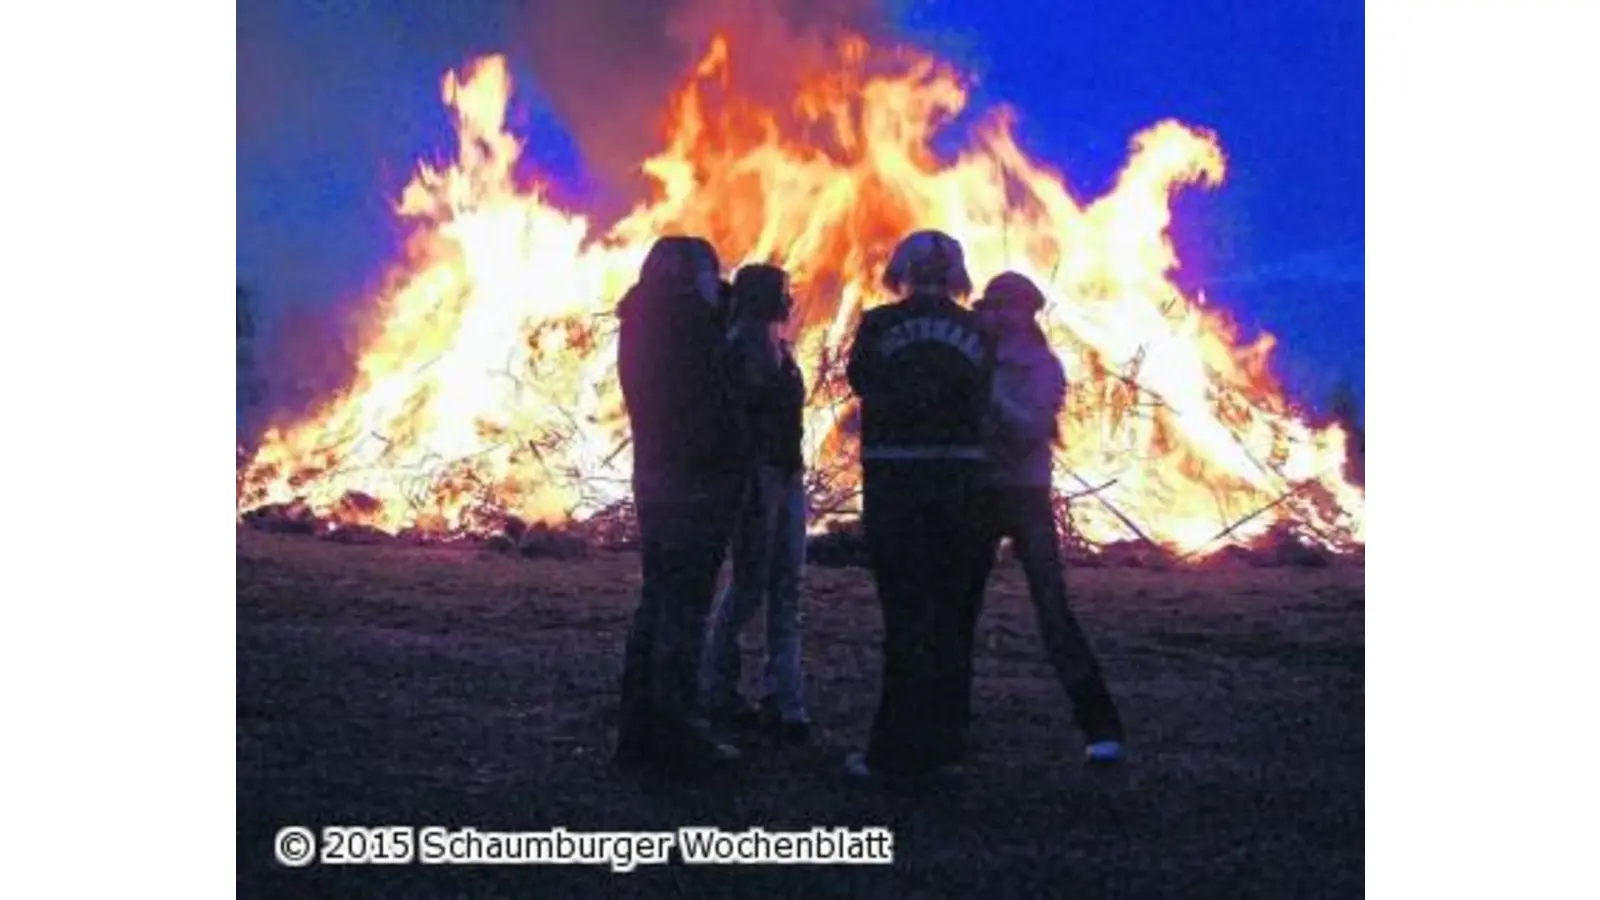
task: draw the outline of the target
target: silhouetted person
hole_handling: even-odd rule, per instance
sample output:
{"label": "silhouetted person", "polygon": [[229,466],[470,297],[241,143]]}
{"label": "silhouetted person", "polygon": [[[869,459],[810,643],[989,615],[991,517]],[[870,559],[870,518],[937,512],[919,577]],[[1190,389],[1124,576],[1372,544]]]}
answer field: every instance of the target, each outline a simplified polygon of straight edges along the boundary
{"label": "silhouetted person", "polygon": [[717,300],[715,306],[716,322],[719,329],[726,334],[732,324],[733,297],[733,286],[729,281],[719,278]]}
{"label": "silhouetted person", "polygon": [[[1065,370],[1036,319],[1046,300],[1036,286],[1020,273],[1005,273],[991,280],[978,307],[980,319],[996,338],[996,358],[983,521],[986,529],[979,602],[1002,537],[1010,537],[1014,553],[1024,570],[1046,653],[1065,690],[1086,741],[1086,755],[1091,762],[1112,762],[1122,757],[1123,726],[1092,649],[1067,600],[1053,500],[1053,449],[1059,438],[1059,420],[1066,400]],[[976,604],[964,639],[970,649],[978,611]]]}
{"label": "silhouetted person", "polygon": [[959,243],[938,231],[912,233],[896,248],[884,276],[884,285],[901,299],[864,313],[850,353],[846,375],[861,404],[864,530],[883,617],[884,634],[882,692],[867,751],[849,756],[845,770],[851,777],[921,778],[959,761],[965,732],[963,637],[977,597],[972,587],[981,570],[982,535],[976,515],[984,457],[982,426],[990,394],[992,350],[974,315],[954,300],[972,292]]}
{"label": "silhouetted person", "polygon": [[626,647],[617,748],[618,764],[680,770],[733,761],[739,752],[715,740],[699,708],[697,674],[705,624],[740,497],[748,457],[740,411],[728,383],[723,331],[719,324],[719,263],[711,244],[700,238],[664,237],[651,248],[637,281],[620,303],[619,376],[630,423],[634,458],[633,486],[642,553],[642,592]]}
{"label": "silhouetted person", "polygon": [[[792,744],[806,741],[810,730],[803,676],[799,607],[799,585],[804,563],[806,528],[806,499],[803,482],[802,440],[805,385],[800,369],[778,329],[788,317],[791,305],[785,272],[775,266],[751,265],[740,269],[733,284],[732,324],[729,335],[734,380],[747,419],[756,466],[747,482],[732,551],[732,578],[713,610],[702,667],[703,702],[714,720],[739,726],[772,728]],[[741,663],[738,637],[765,600],[766,659],[760,708],[754,710],[737,692]]]}

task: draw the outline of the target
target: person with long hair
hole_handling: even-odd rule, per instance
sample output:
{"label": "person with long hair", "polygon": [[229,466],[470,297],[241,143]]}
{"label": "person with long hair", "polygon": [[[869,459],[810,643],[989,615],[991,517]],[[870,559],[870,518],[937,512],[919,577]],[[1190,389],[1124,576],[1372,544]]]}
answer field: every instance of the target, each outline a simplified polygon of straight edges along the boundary
{"label": "person with long hair", "polygon": [[[756,264],[740,268],[733,283],[729,342],[734,363],[732,376],[748,426],[756,463],[747,480],[733,545],[731,579],[715,606],[707,636],[701,675],[704,703],[714,722],[771,730],[788,743],[805,743],[810,731],[803,674],[798,591],[804,564],[806,532],[806,502],[802,450],[805,385],[800,369],[780,331],[792,307],[786,272],[775,266]],[[754,708],[737,691],[740,669],[739,633],[765,603],[766,657],[761,700]]]}
{"label": "person with long hair", "polygon": [[699,705],[698,664],[706,620],[733,525],[749,457],[742,414],[727,378],[727,359],[719,304],[722,296],[718,257],[703,238],[672,236],[660,238],[649,251],[637,281],[619,304],[619,376],[631,431],[634,464],[633,488],[642,555],[642,595],[627,640],[615,761],[622,767],[687,772],[737,761],[738,750],[715,737]]}

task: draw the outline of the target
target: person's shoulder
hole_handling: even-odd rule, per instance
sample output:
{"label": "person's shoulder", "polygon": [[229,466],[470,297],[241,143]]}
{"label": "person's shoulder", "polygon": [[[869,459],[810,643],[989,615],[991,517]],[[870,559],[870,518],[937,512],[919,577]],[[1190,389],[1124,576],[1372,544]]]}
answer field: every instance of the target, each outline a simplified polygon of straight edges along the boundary
{"label": "person's shoulder", "polygon": [[628,288],[615,307],[615,315],[622,321],[636,320],[642,304],[640,287],[637,283]]}
{"label": "person's shoulder", "polygon": [[1065,384],[1067,380],[1066,368],[1060,354],[1042,333],[1029,343],[1029,357],[1034,368],[1042,372],[1053,381]]}
{"label": "person's shoulder", "polygon": [[945,297],[941,299],[932,309],[937,314],[943,316],[975,329],[979,329],[980,318],[977,312],[963,305],[952,298]]}
{"label": "person's shoulder", "polygon": [[880,305],[863,311],[858,329],[863,330],[876,329],[894,321],[905,314],[901,303],[895,302]]}
{"label": "person's shoulder", "polygon": [[1061,365],[1060,354],[1047,335],[1042,329],[1038,329],[1027,336],[1028,346],[1031,351],[1046,360],[1057,366]]}

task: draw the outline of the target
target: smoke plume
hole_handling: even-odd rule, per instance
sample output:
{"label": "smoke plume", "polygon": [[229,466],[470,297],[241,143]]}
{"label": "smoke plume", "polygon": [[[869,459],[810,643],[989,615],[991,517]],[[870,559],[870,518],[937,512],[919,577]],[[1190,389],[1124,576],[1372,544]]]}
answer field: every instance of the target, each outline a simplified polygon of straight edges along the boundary
{"label": "smoke plume", "polygon": [[[601,226],[645,198],[650,186],[639,165],[663,146],[668,100],[719,31],[729,38],[741,62],[738,72],[740,95],[781,105],[788,100],[807,59],[821,57],[843,30],[886,40],[896,13],[890,0],[501,0],[445,4],[424,0],[396,0],[383,4],[325,4],[318,0],[241,0],[239,21],[238,130],[241,168],[282,181],[327,180],[331,173],[360,173],[423,153],[415,96],[435,93],[443,72],[485,52],[503,52],[536,80],[513,86],[521,94],[538,91],[572,136],[597,191],[583,211]],[[247,442],[267,423],[294,420],[351,382],[370,311],[352,284],[376,287],[378,272],[350,273],[350,266],[367,267],[347,239],[329,240],[339,228],[392,229],[392,223],[372,220],[390,200],[374,194],[362,209],[345,208],[287,218],[275,191],[240,191],[256,204],[248,216],[241,201],[241,239],[277,247],[240,275],[261,296],[261,333],[254,337],[268,393],[246,422]],[[419,57],[437,66],[425,88],[415,84]],[[352,108],[375,112],[351,119]]]}
{"label": "smoke plume", "polygon": [[663,115],[669,96],[718,31],[728,36],[742,58],[764,61],[741,71],[741,92],[756,99],[784,97],[800,69],[800,62],[821,50],[830,39],[846,29],[871,38],[884,36],[890,27],[891,9],[883,0],[669,0],[654,4],[631,0],[531,0],[519,20],[520,45],[544,95],[577,142],[589,170],[605,189],[604,208],[590,211],[602,219],[638,199],[646,186],[638,164],[663,144]]}

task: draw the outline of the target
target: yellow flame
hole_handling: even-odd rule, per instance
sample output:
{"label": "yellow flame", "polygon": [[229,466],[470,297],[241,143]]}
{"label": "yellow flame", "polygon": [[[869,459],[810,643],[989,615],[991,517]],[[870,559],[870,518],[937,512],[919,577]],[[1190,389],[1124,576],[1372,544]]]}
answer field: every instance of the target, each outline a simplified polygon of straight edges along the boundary
{"label": "yellow flame", "polygon": [[[630,460],[615,373],[615,326],[610,314],[656,236],[670,232],[704,234],[730,262],[776,262],[792,273],[799,308],[792,328],[813,395],[807,414],[807,455],[818,489],[842,500],[837,512],[847,515],[855,474],[850,401],[837,365],[861,310],[885,301],[877,281],[894,242],[914,228],[939,227],[962,240],[977,283],[1010,268],[1032,277],[1049,296],[1045,324],[1072,381],[1056,484],[1066,494],[1108,485],[1072,504],[1076,531],[1100,543],[1140,533],[1172,549],[1204,553],[1288,523],[1311,540],[1339,549],[1364,542],[1364,492],[1344,479],[1345,435],[1336,427],[1315,429],[1290,408],[1269,369],[1270,335],[1242,347],[1228,319],[1183,293],[1169,277],[1178,262],[1168,234],[1174,189],[1220,184],[1226,164],[1215,134],[1168,120],[1139,133],[1111,192],[1086,204],[1016,144],[1008,111],[992,113],[955,161],[941,162],[929,144],[968,99],[958,75],[923,54],[879,54],[858,38],[842,42],[831,65],[806,74],[787,107],[766,106],[738,92],[731,45],[719,36],[673,98],[664,149],[641,164],[657,191],[603,233],[548,201],[541,185],[517,185],[512,172],[524,148],[504,127],[511,80],[503,58],[488,57],[443,78],[443,96],[456,118],[460,146],[454,164],[443,170],[422,164],[396,210],[413,228],[406,254],[373,307],[374,327],[352,383],[298,423],[268,431],[241,478],[240,511],[298,499],[334,520],[445,533],[483,529],[496,511],[551,523],[588,517],[626,497]],[[1218,533],[1265,508],[1225,537]]]}

